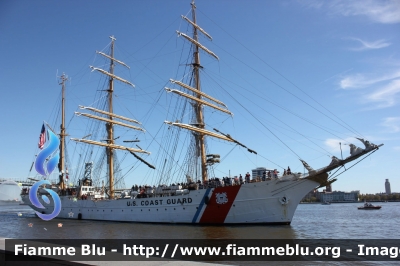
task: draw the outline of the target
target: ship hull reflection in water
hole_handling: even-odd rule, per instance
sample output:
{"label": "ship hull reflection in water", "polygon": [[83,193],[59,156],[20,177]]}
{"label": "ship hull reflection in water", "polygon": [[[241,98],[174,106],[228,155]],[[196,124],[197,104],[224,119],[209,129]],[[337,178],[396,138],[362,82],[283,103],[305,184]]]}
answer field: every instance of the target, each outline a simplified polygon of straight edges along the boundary
{"label": "ship hull reflection in water", "polygon": [[[0,211],[0,236],[8,238],[33,239],[158,239],[325,239],[329,238],[336,239],[391,239],[398,234],[397,224],[400,219],[400,202],[388,202],[380,211],[356,211],[359,203],[341,203],[331,204],[328,208],[320,204],[300,204],[297,209],[291,225],[270,226],[266,225],[230,225],[222,226],[208,225],[204,226],[182,225],[151,223],[108,222],[70,219],[54,219],[50,221],[44,221],[35,217],[34,212],[29,206],[15,205],[1,206]],[[384,220],[385,226],[377,228],[376,224],[381,224]],[[365,228],[375,228],[378,230],[365,230]],[[62,223],[62,227],[58,227],[58,223]],[[359,226],[361,220],[364,226]],[[27,226],[32,223],[32,227]]]}

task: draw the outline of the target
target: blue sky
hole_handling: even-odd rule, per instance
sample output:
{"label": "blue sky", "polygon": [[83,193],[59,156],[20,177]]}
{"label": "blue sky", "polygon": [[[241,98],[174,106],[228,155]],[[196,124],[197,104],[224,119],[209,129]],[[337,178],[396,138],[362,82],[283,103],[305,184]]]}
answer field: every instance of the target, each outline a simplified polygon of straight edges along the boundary
{"label": "blue sky", "polygon": [[[340,158],[340,141],[344,157],[348,157],[348,142],[363,147],[353,136],[361,136],[376,144],[385,144],[381,149],[341,176],[332,186],[337,190],[359,190],[363,193],[383,192],[385,179],[390,179],[392,191],[400,192],[400,177],[396,166],[400,161],[400,36],[400,5],[395,1],[223,1],[200,0],[196,2],[198,9],[198,24],[214,37],[212,43],[201,37],[201,42],[220,57],[220,62],[203,53],[201,58],[205,71],[203,82],[204,91],[225,102],[234,114],[234,118],[213,116],[206,121],[210,127],[214,123],[225,121],[221,129],[260,153],[255,156],[231,145],[224,149],[221,142],[210,143],[210,148],[218,151],[224,159],[215,172],[218,176],[243,174],[258,166],[274,167],[291,165],[292,170],[304,172],[296,154],[316,169],[330,162],[329,156],[334,155]],[[3,145],[0,154],[0,178],[23,178],[34,175],[29,169],[36,153],[39,134],[43,119],[51,124],[55,114],[55,102],[59,99],[60,89],[56,76],[64,72],[70,77],[67,86],[67,110],[68,132],[71,137],[82,137],[82,124],[72,115],[79,105],[91,105],[98,86],[99,74],[90,72],[89,65],[102,66],[95,50],[101,51],[107,47],[110,35],[116,36],[116,57],[131,66],[130,70],[119,69],[119,74],[136,85],[135,89],[124,86],[117,92],[121,115],[132,116],[142,121],[149,134],[140,136],[151,152],[159,150],[149,144],[166,118],[166,93],[162,90],[170,78],[178,79],[176,68],[180,61],[184,40],[177,37],[175,30],[185,31],[187,27],[179,15],[187,15],[190,9],[190,1],[1,1],[0,6],[0,39],[2,70],[0,74],[2,96],[0,100]],[[138,183],[138,176],[149,174],[145,166],[137,166],[138,174],[126,177],[126,184]],[[163,98],[154,110],[152,104],[161,93]],[[76,153],[76,144],[70,145],[70,155]],[[217,87],[211,85],[216,78],[221,79]],[[146,158],[151,162],[156,161],[152,155]],[[138,135],[125,133],[131,138]],[[308,119],[311,124],[298,116]]]}

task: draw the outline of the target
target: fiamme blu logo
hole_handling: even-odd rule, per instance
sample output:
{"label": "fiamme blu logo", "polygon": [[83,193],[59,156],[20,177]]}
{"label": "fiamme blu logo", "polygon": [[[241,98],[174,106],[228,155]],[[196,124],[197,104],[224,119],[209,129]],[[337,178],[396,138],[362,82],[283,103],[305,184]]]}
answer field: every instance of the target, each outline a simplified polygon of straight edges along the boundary
{"label": "fiamme blu logo", "polygon": [[[42,149],[39,153],[36,159],[35,164],[35,168],[37,172],[43,176],[49,176],[58,164],[59,158],[59,154],[57,153],[60,142],[58,138],[54,133],[50,131],[45,129],[43,124],[39,140],[39,148]],[[54,218],[60,213],[61,209],[61,202],[60,198],[57,193],[51,189],[47,189],[44,185],[43,189],[48,192],[53,200],[54,204],[54,209],[52,213],[48,214],[41,213],[36,210],[36,214],[42,219],[47,221]],[[41,185],[52,184],[47,180],[42,180],[35,183],[31,188],[29,192],[29,198],[32,204],[36,207],[40,209],[46,209],[43,205],[39,200],[38,195],[38,191]],[[47,204],[50,204],[50,199],[45,195],[41,195],[42,200]],[[48,144],[44,149],[44,145],[46,141],[46,134],[48,137]]]}

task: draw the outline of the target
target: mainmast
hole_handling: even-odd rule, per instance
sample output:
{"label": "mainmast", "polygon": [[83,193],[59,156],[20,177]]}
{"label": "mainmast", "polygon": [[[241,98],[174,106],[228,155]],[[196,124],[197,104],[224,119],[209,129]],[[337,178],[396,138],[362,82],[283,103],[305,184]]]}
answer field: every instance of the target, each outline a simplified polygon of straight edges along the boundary
{"label": "mainmast", "polygon": [[65,124],[65,82],[68,79],[64,73],[61,77],[61,81],[60,84],[62,87],[62,108],[61,106],[62,111],[62,115],[60,129],[60,153],[59,170],[60,174],[59,175],[59,185],[61,190],[65,190],[64,177],[66,175],[65,158],[65,138],[67,134],[66,135]]}
{"label": "mainmast", "polygon": [[[108,136],[107,140],[108,144],[113,145],[114,143],[114,139],[113,124],[112,122],[113,118],[112,113],[113,115],[113,101],[114,69],[114,44],[115,40],[114,36],[110,36],[111,40],[110,67],[109,85],[108,94],[108,100],[109,114],[110,112],[109,118],[110,122],[106,123],[107,134]],[[107,147],[106,149],[109,178],[109,192],[110,198],[114,198],[114,164],[113,147]]]}
{"label": "mainmast", "polygon": [[[205,139],[204,134],[198,132],[198,137],[201,163],[202,177],[203,182],[207,180],[207,169],[206,158]],[[199,68],[201,67],[200,62],[199,48],[196,44],[195,46],[193,67],[193,71],[195,84],[195,89],[200,92],[201,90],[200,81]],[[203,110],[202,103],[196,102],[195,106],[195,110],[197,121],[197,127],[204,129],[205,125],[204,124]],[[193,30],[193,38],[198,44],[198,36],[197,27],[195,27],[196,23],[196,14],[195,12],[196,8],[195,4],[193,0],[191,4],[192,8]],[[196,97],[201,100],[201,93],[196,93]]]}
{"label": "mainmast", "polygon": [[192,63],[193,71],[192,73],[194,82],[192,86],[186,84],[181,81],[170,79],[170,82],[179,86],[187,90],[193,94],[188,94],[182,91],[165,87],[165,91],[175,93],[192,101],[196,120],[194,124],[186,124],[175,122],[165,121],[165,123],[192,131],[196,136],[198,145],[196,145],[197,152],[200,156],[201,171],[203,182],[208,180],[207,168],[208,166],[219,162],[219,154],[206,154],[205,141],[205,136],[216,138],[235,143],[243,147],[247,148],[249,152],[257,153],[231,137],[229,134],[225,134],[214,128],[217,133],[206,130],[203,112],[203,106],[211,107],[218,111],[233,115],[228,109],[226,105],[221,101],[201,91],[200,70],[202,67],[200,63],[200,49],[219,61],[219,57],[199,42],[199,32],[211,40],[213,38],[197,24],[196,17],[196,8],[194,0],[192,0],[192,21],[188,18],[184,16],[181,17],[188,22],[193,28],[193,38],[181,32],[177,31],[178,35],[183,37],[188,41],[192,43],[194,47],[193,61]]}

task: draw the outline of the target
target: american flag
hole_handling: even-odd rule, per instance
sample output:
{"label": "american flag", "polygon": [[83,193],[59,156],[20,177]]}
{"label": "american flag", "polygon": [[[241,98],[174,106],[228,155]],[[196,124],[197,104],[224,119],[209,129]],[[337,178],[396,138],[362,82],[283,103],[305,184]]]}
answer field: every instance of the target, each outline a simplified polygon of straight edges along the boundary
{"label": "american flag", "polygon": [[45,127],[43,123],[39,139],[38,147],[41,149],[45,148],[44,147],[44,145],[46,141]]}

